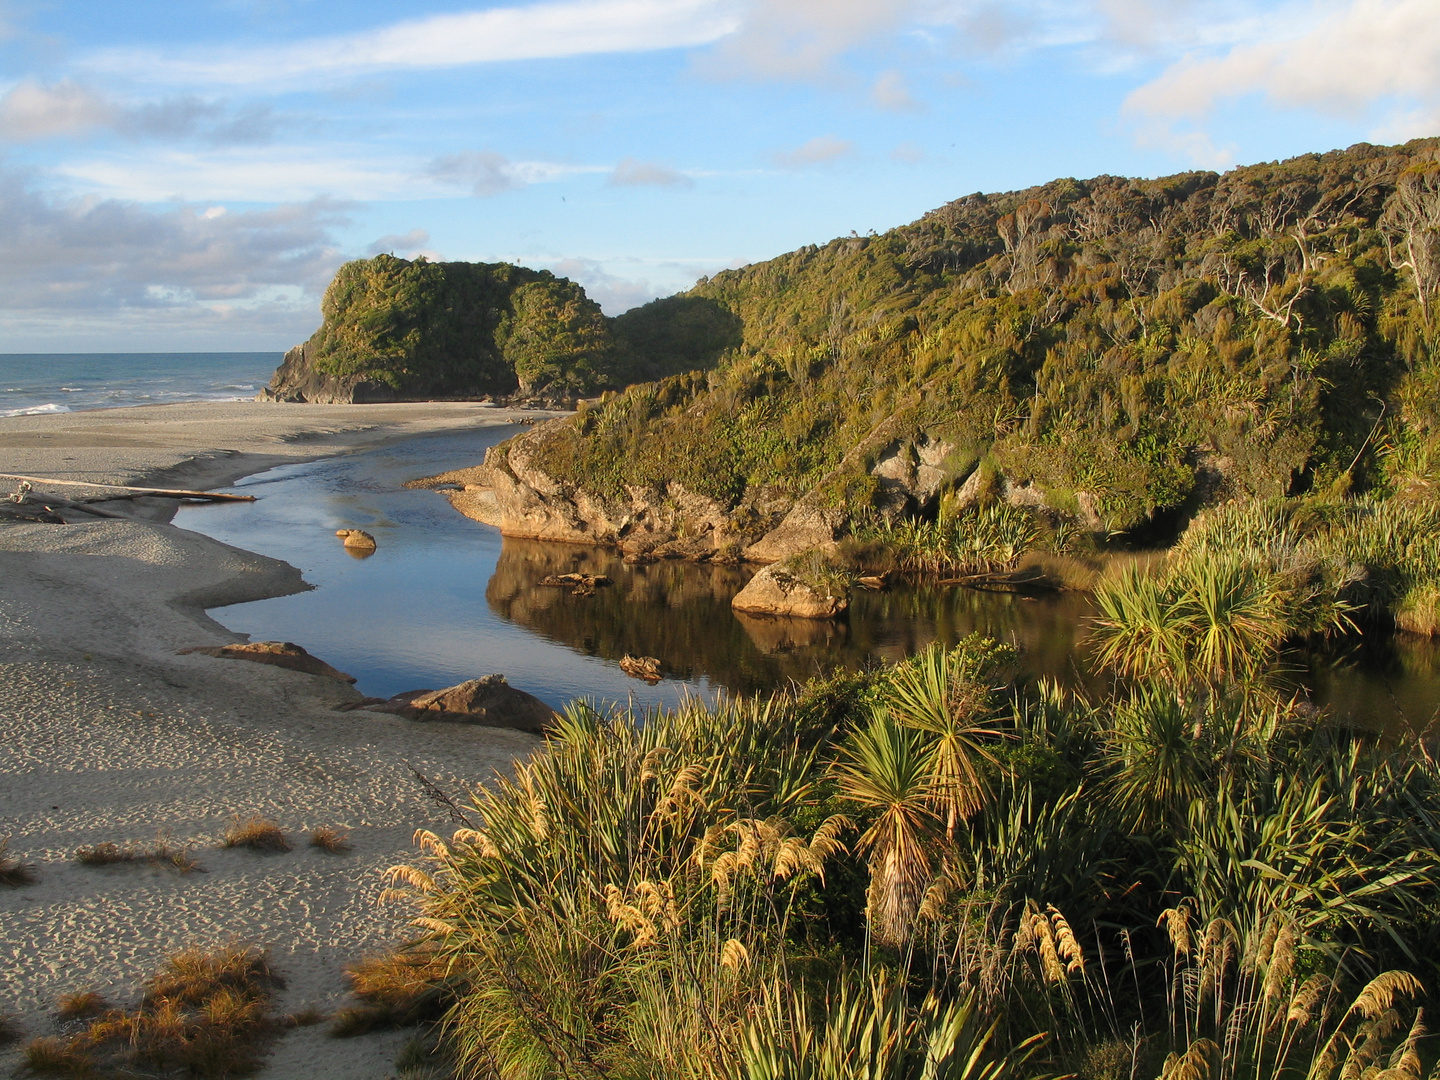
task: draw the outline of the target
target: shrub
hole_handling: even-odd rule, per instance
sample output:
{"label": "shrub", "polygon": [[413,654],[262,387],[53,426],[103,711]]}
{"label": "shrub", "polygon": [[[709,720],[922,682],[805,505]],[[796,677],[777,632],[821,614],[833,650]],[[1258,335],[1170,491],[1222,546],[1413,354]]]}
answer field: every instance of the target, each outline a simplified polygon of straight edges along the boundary
{"label": "shrub", "polygon": [[245,819],[236,814],[224,833],[221,847],[229,848],[242,847],[265,853],[282,853],[290,851],[292,847],[286,835],[278,824],[256,813]]}

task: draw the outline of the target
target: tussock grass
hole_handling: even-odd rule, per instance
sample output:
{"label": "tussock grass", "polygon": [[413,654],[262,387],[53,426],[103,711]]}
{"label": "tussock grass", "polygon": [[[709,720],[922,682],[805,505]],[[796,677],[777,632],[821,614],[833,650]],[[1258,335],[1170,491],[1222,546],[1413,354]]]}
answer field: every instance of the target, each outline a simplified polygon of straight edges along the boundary
{"label": "tussock grass", "polygon": [[0,1012],[0,1047],[6,1046],[18,1041],[22,1036],[22,1032],[17,1022],[9,1016]]}
{"label": "tussock grass", "polygon": [[111,1006],[100,993],[92,991],[83,991],[72,994],[62,995],[57,1002],[57,1015],[63,1019],[77,1019],[93,1017],[110,1010]]}
{"label": "tussock grass", "polygon": [[256,813],[246,818],[236,815],[224,833],[221,846],[225,848],[242,847],[265,853],[282,853],[292,851],[292,845],[280,825]]}
{"label": "tussock grass", "polygon": [[410,946],[380,956],[368,958],[347,967],[346,974],[352,992],[363,1004],[339,1009],[334,1016],[330,1032],[335,1037],[352,1037],[374,1031],[439,1020],[455,1000],[444,960],[430,947]]}
{"label": "tussock grass", "polygon": [[0,885],[11,887],[21,887],[33,884],[39,879],[33,867],[24,864],[8,853],[9,837],[0,841]]}
{"label": "tussock grass", "polygon": [[127,1010],[107,1008],[97,995],[77,995],[65,1002],[78,1009],[72,1016],[93,1016],[83,1031],[73,1036],[35,1039],[24,1048],[26,1068],[37,1075],[72,1077],[145,1075],[207,1077],[228,1077],[248,1074],[258,1068],[267,1042],[281,1026],[267,1011],[273,990],[282,984],[262,950],[243,946],[229,946],[211,951],[188,950],[171,957],[163,969],[147,982],[139,1007]]}
{"label": "tussock grass", "polygon": [[102,866],[140,864],[174,870],[182,874],[205,871],[188,849],[174,846],[162,835],[150,849],[132,845],[122,846],[112,842],[104,842],[94,845],[78,848],[73,855],[76,861],[88,866]]}
{"label": "tussock grass", "polygon": [[310,846],[331,853],[343,853],[350,850],[349,834],[341,830],[331,827],[319,827],[312,831],[309,841]]}
{"label": "tussock grass", "polygon": [[281,1022],[283,1026],[295,1028],[311,1027],[324,1023],[329,1016],[323,1009],[314,1005],[308,1005],[284,1017]]}

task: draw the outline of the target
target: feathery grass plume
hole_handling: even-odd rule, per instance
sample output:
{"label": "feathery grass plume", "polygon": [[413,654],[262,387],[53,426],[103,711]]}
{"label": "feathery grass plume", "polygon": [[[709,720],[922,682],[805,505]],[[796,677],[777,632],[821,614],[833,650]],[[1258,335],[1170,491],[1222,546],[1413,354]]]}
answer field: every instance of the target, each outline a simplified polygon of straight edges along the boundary
{"label": "feathery grass plume", "polygon": [[1424,987],[1414,975],[1402,970],[1391,970],[1377,975],[1364,988],[1351,1005],[1350,1010],[1372,1021],[1392,1008],[1397,996],[1420,997],[1424,992]]}
{"label": "feathery grass plume", "polygon": [[1192,954],[1193,946],[1191,931],[1191,923],[1192,913],[1189,905],[1183,902],[1174,907],[1163,910],[1155,925],[1165,927],[1172,948],[1177,957],[1187,958]]}
{"label": "feathery grass plume", "polygon": [[244,818],[236,814],[223,834],[221,846],[227,848],[242,847],[265,853],[283,853],[291,850],[291,845],[283,830],[277,823],[257,813]]}

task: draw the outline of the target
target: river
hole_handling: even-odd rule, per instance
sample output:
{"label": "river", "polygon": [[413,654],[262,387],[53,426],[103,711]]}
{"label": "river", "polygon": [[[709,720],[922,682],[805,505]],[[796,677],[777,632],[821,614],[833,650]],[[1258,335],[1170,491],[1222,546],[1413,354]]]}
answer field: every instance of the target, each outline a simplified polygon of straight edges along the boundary
{"label": "river", "polygon": [[[1023,674],[1094,687],[1084,643],[1092,605],[1082,594],[1027,597],[925,585],[856,592],[848,618],[836,622],[745,617],[732,612],[729,601],[755,569],[666,561],[645,565],[624,564],[614,551],[583,546],[502,539],[497,530],[463,518],[437,492],[403,487],[407,480],[477,463],[486,448],[520,429],[495,427],[405,441],[370,451],[268,470],[239,481],[232,490],[257,496],[257,501],[183,508],[175,524],[296,565],[313,591],[217,609],[211,615],[254,640],[291,640],[356,677],[359,691],[381,697],[419,688],[437,688],[494,672],[559,708],[577,697],[649,707],[671,705],[690,695],[761,691],[830,670],[901,658],[937,641],[948,645],[975,631],[1018,645]],[[1440,643],[1404,636],[1374,636],[1318,651],[1293,651],[1285,657],[1286,676],[1342,721],[1373,729],[1425,728],[1440,708]],[[586,598],[537,584],[542,577],[574,570],[611,577],[615,583]],[[654,687],[625,675],[617,665],[625,653],[659,658],[664,678]],[[334,535],[339,528],[362,528],[376,537],[378,550],[366,559],[351,555]]]}

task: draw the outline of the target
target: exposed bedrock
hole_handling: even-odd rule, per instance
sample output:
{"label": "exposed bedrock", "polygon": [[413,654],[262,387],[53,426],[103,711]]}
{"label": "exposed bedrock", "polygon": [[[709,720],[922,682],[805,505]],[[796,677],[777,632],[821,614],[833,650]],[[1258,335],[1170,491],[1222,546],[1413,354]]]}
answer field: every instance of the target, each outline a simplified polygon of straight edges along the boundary
{"label": "exposed bedrock", "polygon": [[933,515],[943,494],[960,510],[989,497],[1071,518],[1086,529],[1103,530],[1097,495],[1076,491],[1064,509],[1057,509],[1034,481],[1015,482],[959,453],[949,443],[924,435],[880,440],[855,448],[815,490],[798,497],[774,487],[748,490],[735,507],[725,506],[674,481],[656,487],[627,486],[622,496],[606,498],[541,466],[539,459],[547,425],[539,426],[489,450],[483,464],[414,482],[418,486],[443,488],[455,508],[468,517],[497,527],[509,537],[613,546],[636,558],[675,558],[772,563],[811,549],[830,549],[849,532],[849,516],[826,496],[834,478],[858,471],[856,462],[865,457],[875,484],[875,509],[886,518]]}

